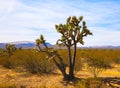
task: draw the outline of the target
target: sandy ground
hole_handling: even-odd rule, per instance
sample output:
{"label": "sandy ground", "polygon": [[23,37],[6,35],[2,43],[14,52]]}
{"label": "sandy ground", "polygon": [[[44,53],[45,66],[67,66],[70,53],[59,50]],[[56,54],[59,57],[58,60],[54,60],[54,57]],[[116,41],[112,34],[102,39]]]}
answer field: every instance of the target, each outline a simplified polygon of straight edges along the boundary
{"label": "sandy ground", "polygon": [[[40,86],[43,86],[49,88],[53,87],[56,88],[65,88],[70,87],[68,88],[73,88],[73,85],[68,85],[63,82],[62,81],[62,75],[60,73],[56,74],[52,74],[46,75],[48,74],[42,75],[35,75],[25,72],[19,72],[15,70],[7,69],[1,66],[0,67],[0,84],[8,85],[9,84],[14,84],[18,87],[17,88],[27,87],[28,88],[40,88]],[[115,66],[117,67],[103,72],[98,76],[100,77],[120,77],[120,66]],[[76,77],[83,78],[93,77],[93,76],[87,69],[83,69],[85,70],[79,71],[80,72],[76,73]]]}
{"label": "sandy ground", "polygon": [[62,75],[60,74],[51,74],[47,75],[49,74],[39,75],[35,75],[25,72],[18,72],[14,70],[7,69],[1,66],[0,67],[0,86],[1,84],[8,85],[14,84],[18,87],[17,88],[27,87],[28,88],[40,88],[40,86],[49,88],[53,87],[51,88],[55,87],[56,88],[56,87],[61,88],[65,88],[69,86],[70,88],[74,87],[72,85],[68,85],[68,86],[63,84],[62,81]]}

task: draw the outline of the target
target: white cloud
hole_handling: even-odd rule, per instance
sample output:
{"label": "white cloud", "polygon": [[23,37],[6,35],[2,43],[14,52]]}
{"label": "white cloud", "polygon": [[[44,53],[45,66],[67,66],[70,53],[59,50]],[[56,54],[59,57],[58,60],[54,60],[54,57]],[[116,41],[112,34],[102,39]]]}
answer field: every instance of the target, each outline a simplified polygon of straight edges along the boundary
{"label": "white cloud", "polygon": [[7,15],[13,11],[16,1],[17,0],[0,0],[0,20],[4,20]]}
{"label": "white cloud", "polygon": [[86,37],[84,41],[85,41],[85,46],[92,46],[96,45],[94,46],[107,45],[119,45],[120,43],[120,37],[119,39],[120,35],[120,31],[116,30],[108,30],[110,29],[106,30],[106,29],[102,27],[100,28],[94,27],[89,28],[92,29],[93,35],[93,36]]}
{"label": "white cloud", "polygon": [[[64,23],[65,23],[65,21],[66,17],[74,15],[78,16],[83,15],[85,20],[87,21],[88,28],[90,28],[93,33],[95,35],[87,38],[85,38],[86,42],[85,40],[87,46],[92,45],[104,45],[108,44],[112,45],[119,45],[119,41],[120,41],[117,37],[119,37],[120,33],[120,29],[119,31],[120,25],[120,15],[119,17],[120,11],[120,3],[107,1],[105,2],[91,2],[83,0],[67,1],[61,1],[57,0],[53,1],[45,0],[47,1],[32,1],[20,2],[23,0],[0,0],[0,25],[0,42],[9,41],[20,40],[24,39],[25,40],[30,40],[34,41],[41,33],[45,35],[48,41],[53,44],[54,43],[55,43],[59,36],[56,31],[54,27],[55,24]],[[113,36],[108,36],[111,35]]]}

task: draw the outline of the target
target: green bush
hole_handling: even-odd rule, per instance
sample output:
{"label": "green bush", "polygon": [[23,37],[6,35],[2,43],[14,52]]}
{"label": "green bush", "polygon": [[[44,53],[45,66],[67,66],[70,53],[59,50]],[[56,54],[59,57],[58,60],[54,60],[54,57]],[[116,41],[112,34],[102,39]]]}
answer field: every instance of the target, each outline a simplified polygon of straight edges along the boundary
{"label": "green bush", "polygon": [[35,57],[32,55],[26,55],[26,58],[24,58],[24,64],[23,64],[26,69],[31,73],[38,73],[40,71],[40,67],[38,62],[40,61],[37,61],[36,57]]}
{"label": "green bush", "polygon": [[9,69],[15,68],[14,67],[12,63],[8,57],[6,60],[5,58],[3,65],[2,63],[3,67],[5,67]]}
{"label": "green bush", "polygon": [[[1,48],[0,53],[0,65],[2,65],[7,68],[15,68],[20,66],[21,68],[21,66],[32,72],[32,71],[29,70],[29,68],[33,69],[33,70],[33,73],[35,69],[36,73],[48,72],[48,73],[53,71],[56,68],[54,64],[50,61],[45,58],[46,56],[46,54],[41,52],[38,52],[38,53],[34,51],[29,49],[27,50],[21,49],[23,50],[17,50],[10,56],[6,56],[3,54],[3,50]],[[89,61],[88,59],[89,66],[90,65],[89,67],[94,67],[94,66],[98,68],[104,67],[105,67],[105,69],[109,67],[112,61],[114,63],[116,62],[118,65],[120,62],[120,49],[113,49],[112,51],[108,49],[78,49],[76,61],[75,67],[75,71],[77,72],[82,69],[82,64],[83,64],[85,63],[81,61],[81,59],[82,57],[82,60],[86,60],[88,57]],[[59,50],[58,51],[64,59],[64,61],[67,67],[68,65],[69,67],[68,61],[67,50],[63,49]],[[91,58],[94,60],[90,60],[89,58]],[[89,68],[90,71],[91,68]],[[103,68],[101,69],[104,70]],[[91,63],[93,64],[90,64]],[[99,66],[96,66],[97,65]]]}
{"label": "green bush", "polygon": [[27,52],[24,56],[23,62],[22,62],[24,67],[31,73],[50,73],[54,71],[55,70],[55,66],[51,61],[50,63],[48,59],[47,61],[46,55],[43,53],[39,53],[39,54],[35,52],[31,52],[33,51],[29,52],[30,53]]}
{"label": "green bush", "polygon": [[50,73],[54,71],[56,67],[55,66],[54,64],[47,59],[46,58],[46,54],[42,53],[37,53],[31,50],[18,50],[14,52],[13,53],[11,56],[1,56],[0,59],[0,65],[4,66],[5,67],[10,69],[13,68],[22,67],[24,68],[31,73]]}
{"label": "green bush", "polygon": [[96,58],[98,59],[94,58],[88,58],[87,61],[88,66],[88,70],[95,76],[93,77],[96,77],[103,71],[109,68],[111,68],[111,66],[109,62],[104,59],[100,59]]}
{"label": "green bush", "polygon": [[9,57],[7,56],[1,56],[0,59],[0,65],[2,65],[2,66],[10,69],[13,68],[12,64]]}

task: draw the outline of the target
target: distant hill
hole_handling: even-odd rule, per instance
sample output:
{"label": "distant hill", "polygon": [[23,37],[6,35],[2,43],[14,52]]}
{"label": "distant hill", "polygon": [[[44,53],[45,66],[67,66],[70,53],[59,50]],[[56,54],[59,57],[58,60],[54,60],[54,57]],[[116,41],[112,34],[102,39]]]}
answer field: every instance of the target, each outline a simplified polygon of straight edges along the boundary
{"label": "distant hill", "polygon": [[4,48],[5,47],[5,43],[0,43],[0,48]]}
{"label": "distant hill", "polygon": [[[4,43],[0,43],[0,48],[5,48],[5,45],[8,44],[13,44],[18,48],[22,47],[24,49],[35,48],[35,42],[27,41],[18,41],[16,42],[12,42]],[[47,44],[46,42],[47,46],[50,46],[48,47],[53,46],[51,44],[47,42]],[[42,45],[41,44],[41,46],[42,46]]]}
{"label": "distant hill", "polygon": [[[18,48],[22,47],[24,49],[35,48],[35,42],[29,41],[18,41],[16,42],[12,42],[4,43],[0,43],[0,48],[5,48],[5,45],[8,44],[13,44]],[[120,50],[120,46],[92,46],[88,47],[77,47],[77,49],[84,48],[92,48],[105,49],[118,49],[119,48]],[[68,49],[64,46],[63,48],[63,46],[53,45],[47,42],[47,44],[46,42],[47,46],[52,48],[59,49]],[[40,46],[43,47],[43,45]]]}
{"label": "distant hill", "polygon": [[87,48],[94,48],[107,49],[120,49],[120,46],[92,46]]}
{"label": "distant hill", "polygon": [[[85,49],[120,49],[120,46],[88,46],[90,47],[83,46],[79,47],[78,45],[77,49],[82,49],[80,48]],[[50,47],[57,49],[67,49],[67,47],[63,46],[53,45]]]}

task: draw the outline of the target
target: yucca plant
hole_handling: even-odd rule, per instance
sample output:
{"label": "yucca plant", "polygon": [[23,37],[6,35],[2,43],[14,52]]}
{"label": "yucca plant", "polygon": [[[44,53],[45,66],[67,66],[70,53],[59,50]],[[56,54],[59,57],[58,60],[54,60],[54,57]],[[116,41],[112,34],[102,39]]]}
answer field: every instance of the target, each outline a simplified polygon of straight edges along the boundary
{"label": "yucca plant", "polygon": [[[77,44],[79,43],[83,45],[84,43],[83,38],[88,35],[92,35],[92,34],[89,30],[86,25],[86,23],[87,22],[83,21],[83,16],[81,16],[78,18],[75,16],[71,16],[73,17],[68,17],[66,22],[65,24],[61,24],[55,25],[55,27],[57,31],[57,32],[61,34],[61,38],[59,40],[58,38],[57,44],[59,45],[66,46],[68,51],[69,68],[69,72],[67,75],[66,71],[66,67],[63,61],[63,57],[62,59],[61,57],[57,52],[57,51],[48,47],[47,46],[45,42],[45,40],[43,36],[42,34],[39,39],[36,40],[36,46],[38,47],[39,51],[41,51],[47,53],[48,57],[54,61],[56,65],[62,73],[64,77],[65,80],[70,80],[74,79],[74,69],[75,65],[76,55]],[[42,49],[40,46],[40,44],[42,44],[46,47]],[[56,57],[59,59],[59,63],[55,58]],[[72,51],[71,47],[72,49],[73,47],[73,53]]]}

